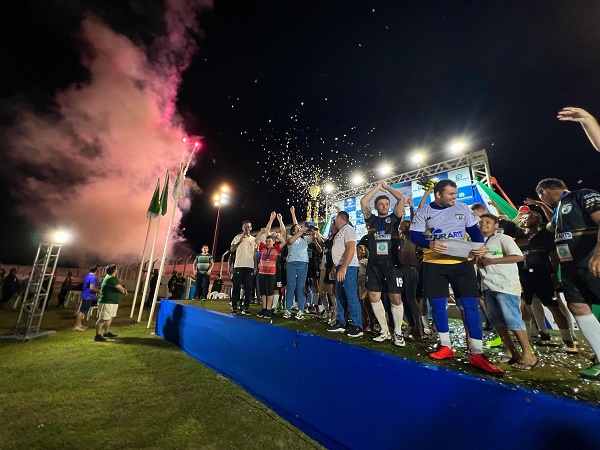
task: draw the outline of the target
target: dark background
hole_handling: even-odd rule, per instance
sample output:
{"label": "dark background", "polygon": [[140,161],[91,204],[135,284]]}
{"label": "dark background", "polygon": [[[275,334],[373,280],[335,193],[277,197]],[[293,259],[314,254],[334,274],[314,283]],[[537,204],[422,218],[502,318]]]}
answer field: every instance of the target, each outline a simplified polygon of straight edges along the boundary
{"label": "dark background", "polygon": [[[428,148],[429,163],[450,158],[444,148],[455,136],[467,138],[470,150],[487,149],[492,174],[516,204],[533,194],[539,178],[562,177],[570,188],[599,188],[598,173],[600,159],[578,124],[557,122],[556,114],[563,106],[580,106],[595,114],[600,111],[600,56],[599,2],[518,2],[433,1],[429,2],[359,1],[216,1],[213,9],[197,17],[205,33],[197,38],[199,47],[181,85],[178,106],[188,133],[203,136],[203,151],[188,173],[204,192],[196,197],[180,225],[194,250],[212,242],[216,212],[210,196],[226,181],[234,192],[231,204],[221,210],[218,254],[224,252],[245,218],[253,221],[255,230],[265,225],[271,210],[281,211],[289,224],[288,203],[295,204],[302,220],[304,188],[310,169],[289,177],[281,162],[301,165],[299,160],[322,167],[339,186],[357,166],[378,178],[374,170],[384,159],[394,165],[396,174],[413,169],[407,158],[414,148]],[[140,43],[149,42],[162,27],[160,2],[42,2],[24,1],[6,10],[1,19],[0,105],[24,99],[42,110],[51,106],[54,90],[85,79],[87,73],[80,67],[77,30],[84,12],[92,11],[117,31]],[[30,263],[37,241],[28,223],[17,215],[18,184],[4,176],[0,182],[0,262]],[[1,125],[10,125],[11,115],[0,109]],[[3,160],[10,150],[0,143]]]}

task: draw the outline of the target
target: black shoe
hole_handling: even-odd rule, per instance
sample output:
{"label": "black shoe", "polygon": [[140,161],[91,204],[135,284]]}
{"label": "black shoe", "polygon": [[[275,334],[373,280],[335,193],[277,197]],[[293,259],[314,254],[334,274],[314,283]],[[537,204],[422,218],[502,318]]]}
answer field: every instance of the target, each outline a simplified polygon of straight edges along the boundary
{"label": "black shoe", "polygon": [[94,341],[101,342],[101,341],[105,341],[108,339],[105,339],[102,335],[98,334],[94,337]]}
{"label": "black shoe", "polygon": [[549,341],[551,340],[551,336],[549,333],[545,332],[540,332],[539,335],[540,340],[545,341]]}
{"label": "black shoe", "polygon": [[231,311],[231,315],[235,316],[237,315],[237,311],[236,309],[232,309]]}
{"label": "black shoe", "polygon": [[107,332],[103,334],[103,337],[108,338],[115,338],[118,336],[110,332]]}
{"label": "black shoe", "polygon": [[251,315],[250,311],[246,309],[245,309],[241,311],[241,314],[244,315]]}
{"label": "black shoe", "polygon": [[331,325],[327,327],[327,331],[334,332],[345,332],[346,328],[341,324],[338,322],[337,322],[333,325]]}
{"label": "black shoe", "polygon": [[359,337],[363,336],[363,331],[360,327],[353,325],[351,325],[345,332],[346,335],[350,337]]}

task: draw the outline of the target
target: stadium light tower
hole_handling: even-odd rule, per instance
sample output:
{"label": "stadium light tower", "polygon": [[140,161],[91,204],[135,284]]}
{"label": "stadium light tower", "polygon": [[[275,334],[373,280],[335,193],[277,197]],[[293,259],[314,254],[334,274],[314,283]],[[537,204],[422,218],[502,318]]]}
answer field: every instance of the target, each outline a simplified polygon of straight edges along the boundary
{"label": "stadium light tower", "polygon": [[358,173],[356,173],[351,176],[351,184],[355,186],[360,184],[364,182],[364,178],[362,174]]}
{"label": "stadium light tower", "polygon": [[218,229],[220,216],[220,212],[221,206],[229,203],[230,197],[230,188],[226,185],[222,185],[220,189],[213,197],[214,204],[217,208],[217,213],[216,220],[215,229],[212,248],[212,255],[214,260],[216,253],[216,246],[218,234]]}

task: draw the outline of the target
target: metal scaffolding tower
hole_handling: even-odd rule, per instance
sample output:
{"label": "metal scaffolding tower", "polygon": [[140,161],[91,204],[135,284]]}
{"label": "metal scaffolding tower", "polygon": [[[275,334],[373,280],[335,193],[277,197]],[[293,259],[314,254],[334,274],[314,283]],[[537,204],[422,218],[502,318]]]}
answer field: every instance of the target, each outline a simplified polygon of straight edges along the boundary
{"label": "metal scaffolding tower", "polygon": [[25,293],[22,298],[21,308],[15,331],[14,338],[21,340],[28,340],[48,334],[50,332],[41,332],[40,328],[43,316],[48,299],[50,289],[54,279],[54,275],[58,260],[61,248],[61,244],[53,243],[40,243],[37,252]]}

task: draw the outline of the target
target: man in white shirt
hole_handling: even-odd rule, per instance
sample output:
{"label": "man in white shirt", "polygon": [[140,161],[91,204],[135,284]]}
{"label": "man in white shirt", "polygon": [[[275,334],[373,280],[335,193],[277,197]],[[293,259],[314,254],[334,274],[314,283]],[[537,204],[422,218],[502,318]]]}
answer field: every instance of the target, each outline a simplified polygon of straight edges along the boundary
{"label": "man in white shirt", "polygon": [[235,237],[231,243],[230,252],[235,252],[235,259],[232,278],[232,315],[237,315],[237,308],[240,301],[240,291],[243,284],[244,290],[244,302],[240,306],[240,310],[243,315],[250,315],[249,308],[250,299],[253,295],[254,277],[256,266],[256,246],[255,237],[251,235],[252,224],[249,220],[242,223],[242,232]]}
{"label": "man in white shirt", "polygon": [[[359,337],[363,335],[360,305],[358,295],[357,279],[359,266],[356,254],[356,233],[354,229],[349,223],[349,216],[347,212],[339,211],[335,219],[335,223],[339,230],[334,239],[332,250],[333,263],[336,268],[336,280],[335,291],[338,305],[336,323],[326,328],[332,332],[344,332],[350,337]],[[345,310],[349,312],[353,324],[346,326]]]}

